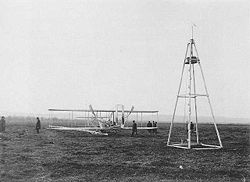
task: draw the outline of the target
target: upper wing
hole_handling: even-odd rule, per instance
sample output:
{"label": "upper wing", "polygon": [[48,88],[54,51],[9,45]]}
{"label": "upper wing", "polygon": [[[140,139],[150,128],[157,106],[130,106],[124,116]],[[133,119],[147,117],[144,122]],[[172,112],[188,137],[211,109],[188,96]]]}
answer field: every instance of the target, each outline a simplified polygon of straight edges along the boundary
{"label": "upper wing", "polygon": [[69,127],[59,126],[49,125],[49,128],[48,129],[63,131],[78,131],[85,132],[93,134],[104,135],[108,135],[107,133],[103,133],[97,130],[100,130],[100,127]]}
{"label": "upper wing", "polygon": [[74,112],[72,111],[77,112],[90,112],[90,110],[86,110],[76,109],[55,109],[51,108],[47,110],[50,111],[71,111]]}
{"label": "upper wing", "polygon": [[[152,110],[131,110],[133,111],[129,110],[124,110],[125,113],[157,113],[160,111]],[[64,111],[79,112],[91,112],[91,110],[74,109],[51,109],[53,108],[47,110],[52,111]],[[113,110],[96,110],[96,109],[92,111],[97,112],[113,112],[113,113],[117,111]],[[121,112],[121,110],[118,110],[118,112]]]}

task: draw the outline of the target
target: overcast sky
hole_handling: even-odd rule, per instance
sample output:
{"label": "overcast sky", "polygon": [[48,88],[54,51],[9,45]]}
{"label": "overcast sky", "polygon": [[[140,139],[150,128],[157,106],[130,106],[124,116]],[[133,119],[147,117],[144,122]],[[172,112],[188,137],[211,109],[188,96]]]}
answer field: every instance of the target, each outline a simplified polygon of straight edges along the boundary
{"label": "overcast sky", "polygon": [[161,114],[172,114],[175,102],[186,45],[191,37],[191,26],[194,22],[197,26],[194,32],[194,37],[201,61],[215,115],[230,117],[250,117],[250,1],[208,1],[124,0],[10,0],[0,0],[0,53],[1,71],[0,112],[47,113],[47,108],[86,108],[90,104],[99,109],[112,109],[116,103],[123,103],[127,109],[133,104],[137,110],[149,109],[159,110]]}

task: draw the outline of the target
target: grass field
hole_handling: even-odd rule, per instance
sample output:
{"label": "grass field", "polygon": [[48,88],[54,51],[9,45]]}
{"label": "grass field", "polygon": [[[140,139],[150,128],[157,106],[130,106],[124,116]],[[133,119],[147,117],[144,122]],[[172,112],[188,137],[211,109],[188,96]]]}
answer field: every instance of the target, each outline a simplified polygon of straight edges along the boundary
{"label": "grass field", "polygon": [[[150,136],[147,131],[140,131],[137,137],[130,137],[130,131],[126,131],[108,136],[95,136],[87,134],[71,132],[59,132],[47,130],[43,127],[40,134],[36,134],[33,123],[25,123],[12,122],[7,125],[6,132],[0,135],[0,166],[1,172],[0,177],[0,181],[250,181],[250,125],[218,125],[224,148],[219,150],[200,151],[179,149],[175,148],[167,147],[166,143],[169,128],[169,124],[160,124],[159,132],[157,136]],[[210,136],[208,129],[206,135]],[[206,124],[201,127],[206,128]]]}

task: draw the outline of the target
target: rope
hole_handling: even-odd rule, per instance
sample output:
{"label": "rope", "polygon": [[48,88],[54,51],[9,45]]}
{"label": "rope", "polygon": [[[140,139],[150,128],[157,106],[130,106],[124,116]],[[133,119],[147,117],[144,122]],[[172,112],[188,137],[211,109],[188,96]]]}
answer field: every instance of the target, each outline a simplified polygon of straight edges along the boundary
{"label": "rope", "polygon": [[[186,105],[187,107],[186,97],[185,97],[184,102],[184,111],[183,124],[184,122],[187,126],[186,115]],[[188,80],[188,76],[185,78],[187,78],[186,81],[185,92],[185,96],[187,95],[187,86]],[[186,129],[186,128],[185,127],[185,129]]]}

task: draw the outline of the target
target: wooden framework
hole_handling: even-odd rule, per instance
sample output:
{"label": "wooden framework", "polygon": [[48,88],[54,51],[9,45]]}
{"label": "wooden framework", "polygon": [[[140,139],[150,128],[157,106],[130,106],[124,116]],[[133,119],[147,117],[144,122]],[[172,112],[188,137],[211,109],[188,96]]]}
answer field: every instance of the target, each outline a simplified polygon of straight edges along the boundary
{"label": "wooden framework", "polygon": [[[223,147],[222,144],[217,126],[215,120],[207,88],[205,80],[197,50],[193,37],[187,45],[185,56],[182,69],[181,77],[179,85],[177,97],[171,122],[169,133],[167,144],[168,146],[173,147],[185,149],[207,150],[210,149],[219,149]],[[200,97],[207,97],[207,99],[211,113],[217,137],[218,137],[219,145],[216,145],[204,144],[200,142],[198,128],[197,103],[197,98]],[[174,143],[176,144],[171,143],[171,136],[178,102],[180,98],[188,99],[188,116],[187,143]],[[205,90],[205,94],[197,94],[196,92],[195,69],[194,69],[197,64],[199,66],[204,84]],[[180,93],[183,77],[185,66],[188,66],[188,94],[182,95]],[[191,137],[192,129],[191,131],[192,117],[192,113],[191,100],[194,99],[194,106],[195,124],[196,142],[192,142]],[[192,91],[192,87],[193,89],[193,94]]]}
{"label": "wooden framework", "polygon": [[[156,118],[155,118],[158,123],[159,121],[159,114],[158,116],[159,111],[155,110],[126,110],[124,109],[124,105],[120,104],[116,104],[115,109],[106,110],[102,109],[97,109],[93,110],[96,114],[99,119],[110,119],[110,120],[113,124],[121,122],[122,127],[124,127],[126,118],[128,117],[129,113],[131,113],[131,115],[134,115],[136,122],[142,126],[143,120],[143,114],[152,114],[152,119],[154,114]],[[85,109],[60,109],[50,108],[49,110],[48,108],[50,119],[51,120],[54,112],[64,112],[69,114],[68,119],[72,121],[76,119],[86,119],[87,121],[88,127],[91,123],[90,120],[94,118],[93,117],[91,113],[91,110]],[[75,117],[76,113],[84,113],[84,116],[79,116]],[[72,125],[72,123],[69,124]]]}

